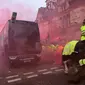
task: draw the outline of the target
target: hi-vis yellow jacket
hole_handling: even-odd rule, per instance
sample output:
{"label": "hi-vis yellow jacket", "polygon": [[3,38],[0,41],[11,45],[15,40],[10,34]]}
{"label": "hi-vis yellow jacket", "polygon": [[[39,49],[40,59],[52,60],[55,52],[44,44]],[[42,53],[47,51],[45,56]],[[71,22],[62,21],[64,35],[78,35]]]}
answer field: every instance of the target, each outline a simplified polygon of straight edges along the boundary
{"label": "hi-vis yellow jacket", "polygon": [[62,55],[71,55],[72,53],[73,52],[74,52],[75,47],[78,41],[77,40],[73,40],[73,41],[68,42],[64,47]]}
{"label": "hi-vis yellow jacket", "polygon": [[[71,55],[72,53],[73,52],[74,52],[75,47],[78,41],[76,40],[72,41],[71,41],[65,45],[63,51],[62,55]],[[80,66],[85,65],[85,59],[81,59],[80,58],[79,63]]]}

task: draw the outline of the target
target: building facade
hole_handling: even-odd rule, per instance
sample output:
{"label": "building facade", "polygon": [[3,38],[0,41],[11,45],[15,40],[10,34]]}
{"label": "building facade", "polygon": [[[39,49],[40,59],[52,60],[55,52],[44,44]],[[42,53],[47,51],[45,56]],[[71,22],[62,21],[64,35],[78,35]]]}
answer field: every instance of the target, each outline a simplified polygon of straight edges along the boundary
{"label": "building facade", "polygon": [[[84,0],[57,0],[57,5],[56,9],[57,11],[56,15],[57,15],[55,20],[56,24],[58,24],[57,28],[58,27],[57,29],[61,29],[60,34],[61,35],[65,36],[64,35],[67,37],[68,35],[69,38],[67,39],[72,40],[72,38],[75,39],[79,39],[80,37],[80,27],[84,18],[85,18],[85,4],[84,6],[85,2]],[[75,37],[73,37],[74,34]]]}
{"label": "building facade", "polygon": [[[79,41],[81,33],[80,32],[80,27],[82,23],[83,19],[85,19],[85,0],[46,0],[46,8],[44,8],[43,13],[39,12],[38,13],[39,17],[42,17],[42,19],[37,18],[37,19],[39,23],[39,24],[44,22],[41,21],[43,20],[49,23],[50,24],[46,24],[49,25],[48,28],[48,29],[50,36],[51,41],[52,39],[58,37],[62,38],[62,41],[66,41],[64,42],[76,39],[78,39]],[[48,15],[52,13],[54,13],[54,15],[50,15],[50,16]],[[47,16],[48,16],[50,17],[46,17]],[[47,18],[47,20],[45,19]],[[42,31],[44,31],[43,29]],[[46,18],[43,18],[44,17]]]}

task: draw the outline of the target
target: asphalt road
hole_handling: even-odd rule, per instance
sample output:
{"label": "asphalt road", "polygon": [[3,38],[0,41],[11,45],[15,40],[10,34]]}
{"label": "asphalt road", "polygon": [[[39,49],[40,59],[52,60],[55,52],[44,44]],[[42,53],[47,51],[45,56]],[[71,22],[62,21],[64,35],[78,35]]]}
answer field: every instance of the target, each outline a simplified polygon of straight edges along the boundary
{"label": "asphalt road", "polygon": [[[8,72],[5,76],[1,77],[0,78],[0,85],[67,85],[66,83],[66,79],[64,74],[63,71],[62,67],[58,66],[53,64],[53,62],[49,62],[45,61],[47,62],[42,62],[38,65],[31,65],[29,64],[28,66],[28,64],[21,66],[18,68],[12,68],[8,71],[6,72]],[[6,66],[6,63],[3,63],[1,60],[2,60],[6,59],[4,57],[0,57],[0,66],[0,70],[4,71],[8,70],[4,68],[7,68],[3,66]],[[5,70],[1,70],[3,69],[5,69]]]}
{"label": "asphalt road", "polygon": [[[53,73],[45,74],[37,75],[37,74],[32,76],[31,74],[31,76],[27,76],[26,79],[22,79],[18,78],[18,81],[16,83],[11,81],[8,81],[8,84],[11,85],[68,85],[65,77],[62,72],[57,72],[57,74]],[[34,77],[33,78],[33,76],[34,76]],[[6,85],[7,85],[7,84],[6,83]]]}
{"label": "asphalt road", "polygon": [[[47,64],[45,63],[46,64],[41,64],[36,66],[35,64],[35,66],[27,65],[28,66],[24,65],[26,66],[22,66],[19,68],[14,68],[10,69],[10,73],[9,71],[8,74],[4,77],[3,78],[1,77],[0,81],[0,85],[75,85],[73,84],[68,84],[68,78],[65,74],[64,76],[63,68],[62,66],[58,66],[50,63],[51,64]],[[80,84],[78,85],[83,85],[84,84]],[[79,84],[75,84],[77,85]]]}
{"label": "asphalt road", "polygon": [[41,63],[37,65],[26,64],[22,66],[21,66],[18,68],[14,68],[10,69],[9,73],[7,75],[21,74],[23,73],[30,72],[36,72],[36,74],[39,70],[43,70],[46,71],[51,69],[49,68],[53,69],[52,68],[54,69],[63,68],[52,63]]}
{"label": "asphalt road", "polygon": [[5,77],[5,79],[3,79],[2,83],[0,85],[69,85],[67,83],[67,79],[63,72],[63,69],[55,69],[55,66],[54,69],[52,68],[45,70],[47,69],[39,70],[37,71],[39,72],[33,72],[23,73],[23,75],[22,76],[18,74]]}
{"label": "asphalt road", "polygon": [[11,68],[7,74],[8,75],[3,76],[5,77],[0,77],[0,85],[69,85],[68,82],[68,78],[65,74],[64,76],[63,67],[61,66],[59,66],[50,62],[46,63],[48,62],[42,62],[44,63],[40,63],[39,65],[23,64],[25,65],[18,67],[20,68]]}
{"label": "asphalt road", "polygon": [[48,63],[43,63],[45,64],[33,65],[32,66],[30,65],[21,66],[20,68],[14,68],[10,69],[10,70],[6,76],[2,78],[2,76],[0,80],[0,85],[68,85],[66,84],[67,82],[67,81],[66,77],[63,72],[63,68],[59,66],[55,65],[51,63],[50,64]]}

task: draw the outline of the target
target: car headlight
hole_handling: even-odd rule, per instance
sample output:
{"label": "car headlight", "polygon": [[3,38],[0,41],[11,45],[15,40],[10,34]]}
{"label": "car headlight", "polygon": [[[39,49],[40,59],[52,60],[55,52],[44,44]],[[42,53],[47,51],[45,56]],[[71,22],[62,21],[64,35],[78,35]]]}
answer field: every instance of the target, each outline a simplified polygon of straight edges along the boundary
{"label": "car headlight", "polygon": [[18,57],[16,56],[10,56],[9,59],[14,60]]}
{"label": "car headlight", "polygon": [[38,57],[41,57],[41,54],[37,54]]}

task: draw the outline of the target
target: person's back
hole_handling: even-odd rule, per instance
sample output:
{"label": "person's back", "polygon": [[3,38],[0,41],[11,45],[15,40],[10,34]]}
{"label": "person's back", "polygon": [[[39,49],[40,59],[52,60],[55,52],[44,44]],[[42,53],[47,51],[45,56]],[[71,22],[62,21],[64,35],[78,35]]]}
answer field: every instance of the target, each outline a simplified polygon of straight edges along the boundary
{"label": "person's back", "polygon": [[63,62],[64,61],[66,60],[70,58],[67,56],[70,56],[74,51],[76,45],[78,41],[76,40],[73,41],[71,41],[67,43],[64,47],[62,54],[63,58]]}
{"label": "person's back", "polygon": [[74,56],[72,55],[75,49],[75,47],[78,41],[77,40],[73,40],[73,41],[68,42],[64,47],[62,54],[62,59],[64,67],[64,72],[67,73],[68,73],[69,68],[68,67],[67,62],[68,64],[69,60],[73,60],[71,58],[71,56]]}
{"label": "person's back", "polygon": [[73,40],[75,41],[71,41],[64,46],[64,49],[62,53],[63,61],[63,63],[65,68],[65,72],[68,73],[68,68],[69,70],[67,63],[69,63],[69,61],[71,61],[73,65],[75,63],[79,64],[82,62],[79,63],[79,60],[84,59],[85,51],[85,43],[81,42],[83,41],[79,41]]}

